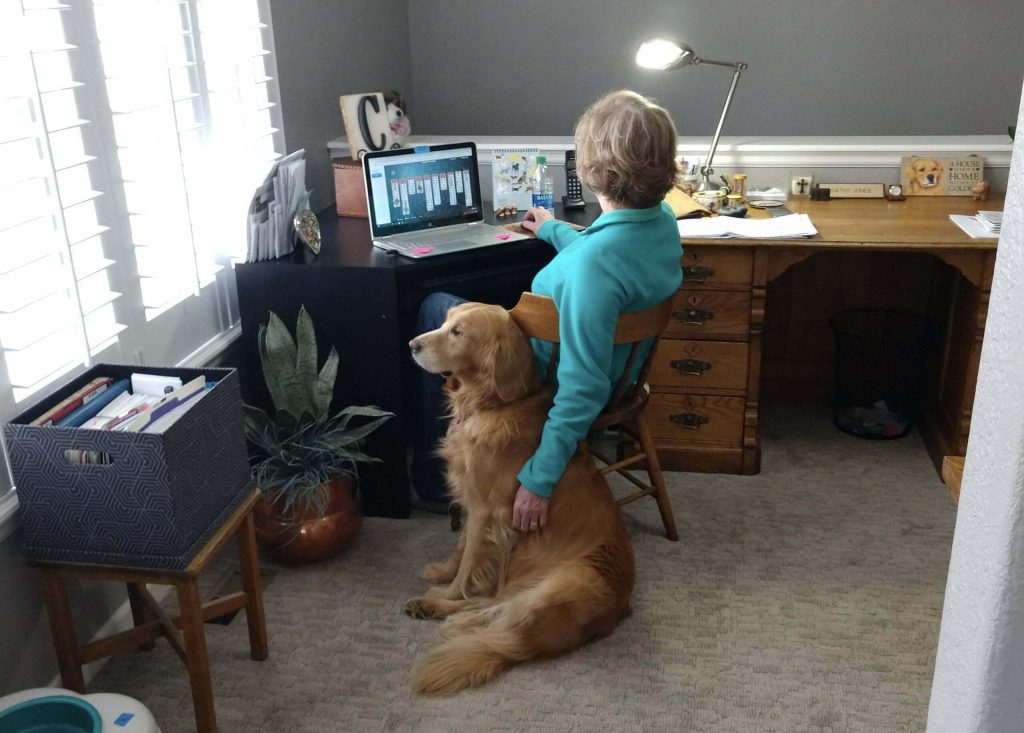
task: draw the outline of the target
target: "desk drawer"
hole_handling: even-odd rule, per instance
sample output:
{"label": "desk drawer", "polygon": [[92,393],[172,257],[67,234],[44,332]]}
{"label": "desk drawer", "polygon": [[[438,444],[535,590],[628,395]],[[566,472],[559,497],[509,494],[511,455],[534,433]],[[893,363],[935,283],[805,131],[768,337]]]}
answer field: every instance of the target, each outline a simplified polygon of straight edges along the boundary
{"label": "desk drawer", "polygon": [[677,291],[674,301],[673,315],[663,335],[669,338],[692,338],[697,339],[736,338],[747,339],[749,335],[751,296],[750,292],[736,292],[705,290],[684,290]]}
{"label": "desk drawer", "polygon": [[681,261],[684,276],[682,288],[686,289],[697,288],[748,289],[752,283],[753,255],[751,248],[743,248],[685,244],[683,248],[683,255]]}
{"label": "desk drawer", "polygon": [[707,388],[741,390],[746,389],[749,347],[747,343],[714,341],[670,339],[662,338],[659,343],[647,380],[654,388],[663,387]]}
{"label": "desk drawer", "polygon": [[679,446],[698,445],[729,447],[738,447],[742,445],[745,398],[703,395],[653,393],[644,414],[653,436],[660,443],[671,443]]}

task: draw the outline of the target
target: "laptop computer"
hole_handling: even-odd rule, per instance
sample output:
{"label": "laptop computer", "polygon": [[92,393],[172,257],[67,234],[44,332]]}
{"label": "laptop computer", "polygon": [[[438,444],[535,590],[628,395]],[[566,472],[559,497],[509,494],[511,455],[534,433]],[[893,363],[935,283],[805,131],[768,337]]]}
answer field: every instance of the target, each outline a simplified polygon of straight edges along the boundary
{"label": "laptop computer", "polygon": [[528,235],[484,222],[476,147],[472,141],[365,153],[362,161],[373,246],[413,258],[428,257],[529,239]]}

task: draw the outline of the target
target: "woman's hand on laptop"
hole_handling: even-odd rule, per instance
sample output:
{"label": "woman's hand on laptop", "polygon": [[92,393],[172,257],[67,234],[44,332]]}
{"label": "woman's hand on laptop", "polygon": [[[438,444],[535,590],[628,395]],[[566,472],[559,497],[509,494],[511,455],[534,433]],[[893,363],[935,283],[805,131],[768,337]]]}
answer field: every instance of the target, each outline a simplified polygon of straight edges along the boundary
{"label": "woman's hand on laptop", "polygon": [[547,221],[554,218],[546,209],[539,207],[531,207],[527,209],[522,225],[526,229],[536,234],[540,227]]}

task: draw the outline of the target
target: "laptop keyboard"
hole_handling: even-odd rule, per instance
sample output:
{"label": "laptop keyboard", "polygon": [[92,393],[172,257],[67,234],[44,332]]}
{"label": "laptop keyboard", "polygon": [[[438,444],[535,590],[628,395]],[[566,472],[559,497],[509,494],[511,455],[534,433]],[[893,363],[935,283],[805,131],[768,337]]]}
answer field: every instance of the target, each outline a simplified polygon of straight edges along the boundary
{"label": "laptop keyboard", "polygon": [[436,245],[445,244],[462,240],[470,233],[464,227],[459,227],[454,231],[439,230],[437,231],[424,231],[399,235],[394,235],[388,239],[395,242],[421,245]]}

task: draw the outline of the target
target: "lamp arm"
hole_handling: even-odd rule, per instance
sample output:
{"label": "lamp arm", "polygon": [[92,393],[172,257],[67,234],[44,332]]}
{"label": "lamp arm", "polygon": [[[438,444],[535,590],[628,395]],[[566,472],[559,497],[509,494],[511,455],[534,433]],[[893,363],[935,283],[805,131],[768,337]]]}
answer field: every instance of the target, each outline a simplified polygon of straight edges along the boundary
{"label": "lamp arm", "polygon": [[720,136],[726,117],[731,105],[735,89],[742,71],[748,67],[746,63],[739,63],[721,62],[698,58],[694,60],[695,64],[703,63],[724,66],[734,69],[732,80],[729,88],[720,119],[712,140],[710,148],[701,171],[703,179],[700,185],[700,190],[707,190],[718,187],[712,185],[710,178],[713,173],[712,164]]}

